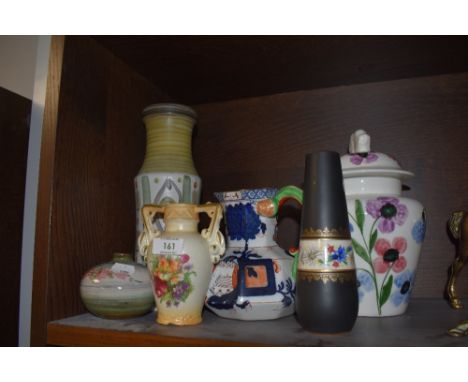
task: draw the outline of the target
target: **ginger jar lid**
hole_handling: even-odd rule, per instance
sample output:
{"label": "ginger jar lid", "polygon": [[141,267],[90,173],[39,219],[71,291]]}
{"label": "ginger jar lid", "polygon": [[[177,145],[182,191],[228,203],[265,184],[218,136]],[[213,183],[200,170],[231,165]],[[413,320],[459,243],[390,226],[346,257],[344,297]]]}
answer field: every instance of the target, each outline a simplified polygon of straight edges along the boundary
{"label": "ginger jar lid", "polygon": [[349,153],[341,156],[341,161],[343,176],[344,179],[370,177],[386,177],[399,179],[401,180],[413,177],[413,173],[402,169],[397,160],[387,154],[371,151],[370,142],[370,136],[363,130],[357,130],[350,136]]}

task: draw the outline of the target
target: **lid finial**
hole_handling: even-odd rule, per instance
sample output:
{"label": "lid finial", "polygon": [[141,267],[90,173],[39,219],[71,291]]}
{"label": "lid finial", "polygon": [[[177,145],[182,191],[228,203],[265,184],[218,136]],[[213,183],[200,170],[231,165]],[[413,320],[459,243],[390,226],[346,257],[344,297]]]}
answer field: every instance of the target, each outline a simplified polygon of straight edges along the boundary
{"label": "lid finial", "polygon": [[365,130],[359,129],[354,132],[350,137],[349,146],[349,153],[352,154],[366,153],[370,152],[370,139],[371,141],[370,135],[367,134]]}

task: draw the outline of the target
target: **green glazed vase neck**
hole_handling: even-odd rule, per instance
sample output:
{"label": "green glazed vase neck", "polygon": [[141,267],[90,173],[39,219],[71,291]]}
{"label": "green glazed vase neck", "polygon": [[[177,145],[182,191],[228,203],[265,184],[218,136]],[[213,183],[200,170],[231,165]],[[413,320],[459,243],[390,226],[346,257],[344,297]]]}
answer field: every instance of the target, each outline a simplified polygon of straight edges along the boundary
{"label": "green glazed vase neck", "polygon": [[112,259],[114,262],[127,263],[132,263],[133,261],[133,260],[130,254],[126,253],[114,253],[112,257]]}
{"label": "green glazed vase neck", "polygon": [[177,172],[194,175],[198,175],[193,162],[192,153],[191,142],[194,120],[188,116],[182,115],[157,114],[144,117],[144,121],[147,133],[145,158],[140,173],[155,172]]}

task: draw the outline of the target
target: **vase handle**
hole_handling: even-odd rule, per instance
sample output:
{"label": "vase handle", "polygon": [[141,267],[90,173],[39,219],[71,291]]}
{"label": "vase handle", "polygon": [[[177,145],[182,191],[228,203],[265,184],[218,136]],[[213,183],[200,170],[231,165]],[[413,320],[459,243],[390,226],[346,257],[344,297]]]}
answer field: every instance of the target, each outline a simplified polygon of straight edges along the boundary
{"label": "vase handle", "polygon": [[141,210],[141,214],[143,218],[143,223],[144,227],[143,232],[139,235],[138,242],[139,251],[143,254],[143,258],[146,263],[147,261],[148,253],[147,253],[150,248],[150,244],[153,240],[161,235],[161,231],[155,229],[153,223],[155,216],[159,213],[164,214],[165,206],[154,205],[148,204],[150,205],[144,205]]}
{"label": "vase handle", "polygon": [[208,203],[203,205],[199,205],[194,208],[197,213],[205,213],[211,218],[210,225],[207,229],[202,229],[201,236],[207,241],[209,245],[209,250],[211,258],[211,261],[215,264],[220,261],[220,257],[224,254],[225,250],[225,242],[224,237],[219,230],[220,222],[222,218],[222,208],[220,204],[214,203]]}
{"label": "vase handle", "polygon": [[295,186],[289,185],[291,186],[286,186],[278,190],[274,197],[270,199],[265,199],[258,202],[256,206],[257,213],[262,216],[269,217],[276,217],[281,207],[286,201],[291,199],[296,200],[302,207],[303,201],[303,190]]}
{"label": "vase handle", "polygon": [[[270,199],[265,199],[258,202],[256,206],[257,213],[262,216],[269,217],[275,217],[278,213],[283,204],[288,200],[292,199],[298,202],[302,207],[303,201],[303,190],[295,186],[289,185],[291,186],[286,186],[278,190],[274,197]],[[299,251],[298,248],[290,248],[288,252],[294,257],[294,260],[292,272],[292,277],[295,281],[297,270],[298,260],[299,256],[298,255]]]}

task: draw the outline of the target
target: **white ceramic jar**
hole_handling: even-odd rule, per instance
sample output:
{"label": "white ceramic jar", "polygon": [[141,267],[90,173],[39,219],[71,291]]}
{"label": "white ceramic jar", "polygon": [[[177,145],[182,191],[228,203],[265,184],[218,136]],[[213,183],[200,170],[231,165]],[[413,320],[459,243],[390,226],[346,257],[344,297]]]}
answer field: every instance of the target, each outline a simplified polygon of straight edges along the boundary
{"label": "white ceramic jar", "polygon": [[350,226],[357,271],[359,299],[359,316],[391,316],[403,314],[406,310],[415,281],[415,276],[422,244],[425,234],[426,221],[423,206],[418,201],[401,196],[402,190],[402,181],[415,176],[410,172],[403,170],[397,161],[388,155],[370,151],[370,137],[361,129],[351,135],[349,154],[343,155],[341,160]]}

